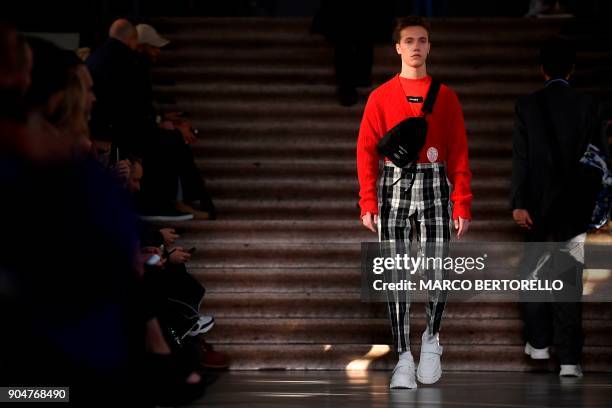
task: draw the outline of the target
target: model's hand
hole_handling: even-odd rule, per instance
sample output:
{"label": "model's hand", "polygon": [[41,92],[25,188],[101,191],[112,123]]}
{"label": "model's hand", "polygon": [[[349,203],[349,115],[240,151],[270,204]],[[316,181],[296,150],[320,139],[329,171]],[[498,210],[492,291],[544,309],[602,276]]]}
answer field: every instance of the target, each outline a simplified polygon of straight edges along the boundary
{"label": "model's hand", "polygon": [[377,227],[378,221],[378,217],[375,213],[374,215],[369,212],[367,212],[367,213],[363,215],[362,220],[364,226],[373,232],[376,233],[378,232]]}
{"label": "model's hand", "polygon": [[530,229],[533,224],[533,222],[528,211],[525,209],[515,209],[512,214],[514,220],[519,226],[523,228]]}
{"label": "model's hand", "polygon": [[470,219],[464,219],[460,217],[457,217],[459,218],[454,220],[454,226],[457,231],[457,238],[460,239],[468,231],[470,223]]}

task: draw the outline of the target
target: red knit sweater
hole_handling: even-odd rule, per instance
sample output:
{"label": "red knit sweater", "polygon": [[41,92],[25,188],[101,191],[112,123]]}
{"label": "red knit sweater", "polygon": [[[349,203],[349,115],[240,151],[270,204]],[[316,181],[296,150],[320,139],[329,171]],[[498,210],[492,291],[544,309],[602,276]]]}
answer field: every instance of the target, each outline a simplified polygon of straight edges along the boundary
{"label": "red knit sweater", "polygon": [[[376,144],[387,131],[408,117],[421,116],[421,107],[431,83],[430,75],[420,79],[406,79],[397,75],[372,91],[367,101],[360,128],[357,145],[357,166],[360,189],[360,197],[361,217],[367,212],[378,214],[377,197],[377,183],[380,156],[377,151]],[[432,113],[427,117],[428,131],[424,147],[419,154],[418,163],[445,162],[448,179],[453,186],[450,198],[453,203],[453,219],[462,218],[471,220],[471,207],[472,195],[470,187],[471,173],[469,168],[467,139],[461,107],[456,94],[447,86],[441,85]],[[422,99],[415,102],[408,102],[406,95]]]}

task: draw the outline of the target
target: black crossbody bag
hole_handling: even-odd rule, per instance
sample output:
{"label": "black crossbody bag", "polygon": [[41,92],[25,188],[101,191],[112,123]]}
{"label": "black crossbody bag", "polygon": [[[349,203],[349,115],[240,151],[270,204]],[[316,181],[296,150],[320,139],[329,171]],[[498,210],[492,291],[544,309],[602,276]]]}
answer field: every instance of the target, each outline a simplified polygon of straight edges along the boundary
{"label": "black crossbody bag", "polygon": [[427,133],[428,125],[425,117],[432,112],[441,83],[433,78],[422,108],[423,116],[407,118],[388,131],[377,144],[377,149],[380,154],[388,158],[395,165],[402,168],[417,160],[420,151],[425,143]]}

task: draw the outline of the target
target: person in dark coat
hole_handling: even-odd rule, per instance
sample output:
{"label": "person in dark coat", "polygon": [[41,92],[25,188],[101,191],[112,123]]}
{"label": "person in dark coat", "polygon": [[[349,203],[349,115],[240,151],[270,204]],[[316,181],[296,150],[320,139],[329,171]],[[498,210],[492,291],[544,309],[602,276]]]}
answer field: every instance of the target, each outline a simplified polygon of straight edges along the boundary
{"label": "person in dark coat", "polygon": [[141,156],[146,145],[146,137],[155,130],[155,119],[150,108],[149,95],[144,91],[142,73],[135,50],[137,46],[137,33],[134,27],[126,20],[118,20],[110,27],[108,40],[87,58],[86,63],[94,80],[94,92],[97,98],[97,102],[93,108],[90,126],[93,139],[111,139],[116,147],[126,156],[130,154]]}
{"label": "person in dark coat", "polygon": [[367,87],[371,85],[374,50],[374,44],[378,42],[390,42],[393,26],[394,2],[387,0],[348,2],[330,0],[322,2],[320,9],[315,16],[312,28],[314,32],[322,34],[334,47],[334,62],[338,100],[342,106],[351,106],[357,103],[358,97],[356,87]]}
{"label": "person in dark coat", "polygon": [[[526,241],[531,242],[576,242],[580,244],[584,242],[589,221],[594,208],[598,185],[597,180],[587,177],[579,162],[589,144],[596,146],[608,158],[608,148],[604,135],[599,104],[595,99],[572,88],[568,82],[574,69],[575,53],[571,44],[560,40],[550,40],[541,50],[541,70],[546,81],[544,87],[536,92],[519,98],[516,103],[513,142],[513,163],[511,195],[514,222],[526,230]],[[556,266],[556,273],[563,273],[565,283],[572,282],[573,295],[561,294],[563,301],[553,298],[546,302],[530,301],[521,303],[525,329],[526,344],[525,353],[536,359],[549,359],[549,346],[554,343],[561,367],[561,376],[581,376],[580,361],[583,341],[581,309],[583,258],[577,255],[574,261],[562,260],[563,272]],[[551,265],[561,265],[557,256]],[[528,266],[523,272],[530,271]]]}

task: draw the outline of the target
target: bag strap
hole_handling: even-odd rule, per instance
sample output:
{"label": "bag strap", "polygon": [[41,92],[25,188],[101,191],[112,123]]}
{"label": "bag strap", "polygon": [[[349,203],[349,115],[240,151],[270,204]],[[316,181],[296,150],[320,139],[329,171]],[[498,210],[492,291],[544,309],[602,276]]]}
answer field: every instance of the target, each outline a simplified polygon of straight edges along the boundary
{"label": "bag strap", "polygon": [[429,88],[426,98],[422,107],[422,111],[424,116],[428,115],[428,114],[432,113],[435,102],[441,85],[439,81],[432,77],[432,81]]}

